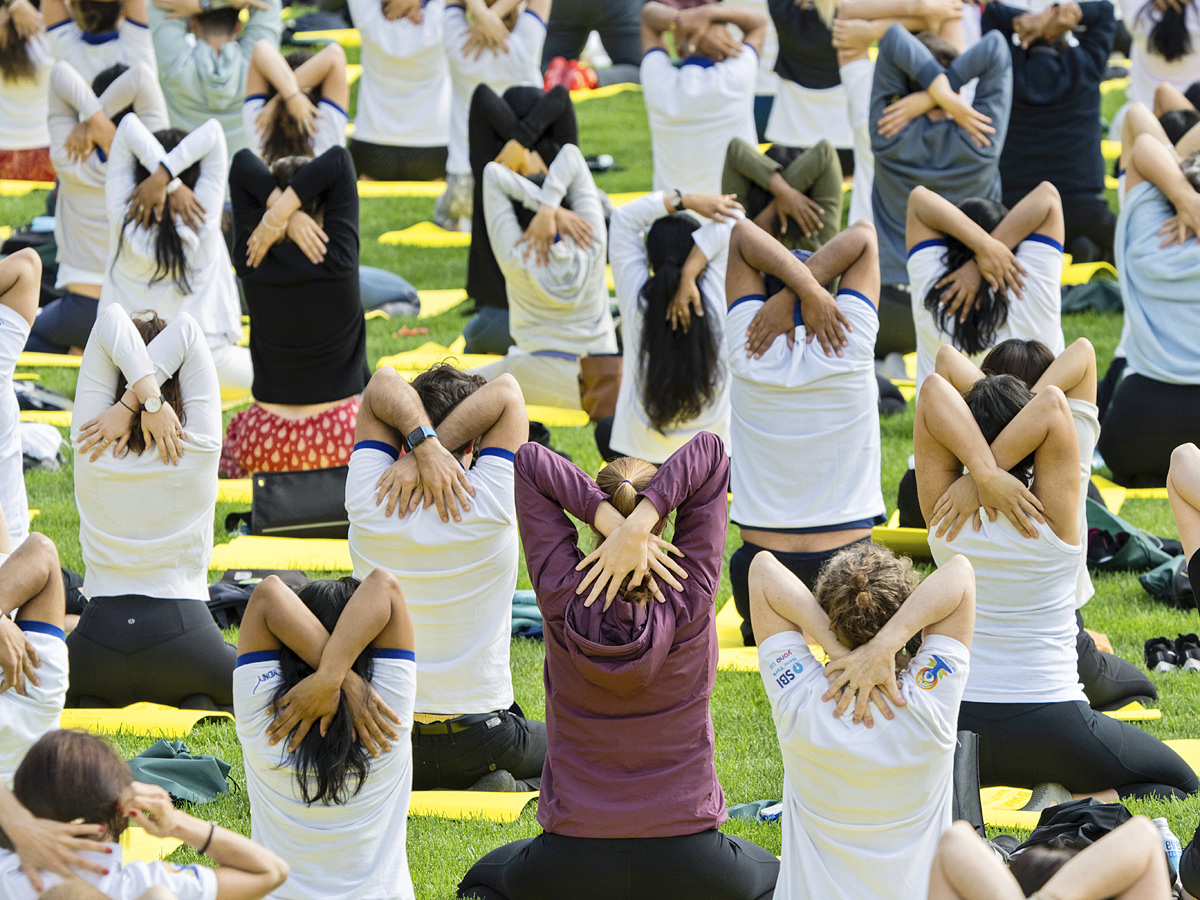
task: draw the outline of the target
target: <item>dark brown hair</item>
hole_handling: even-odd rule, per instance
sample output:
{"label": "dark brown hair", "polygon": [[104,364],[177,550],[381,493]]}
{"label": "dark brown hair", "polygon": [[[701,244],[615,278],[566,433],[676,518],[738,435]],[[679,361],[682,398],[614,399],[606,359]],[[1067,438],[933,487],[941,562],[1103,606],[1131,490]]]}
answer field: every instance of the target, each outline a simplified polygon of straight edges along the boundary
{"label": "dark brown hair", "polygon": [[89,34],[99,34],[117,30],[123,4],[112,2],[108,0],[75,0],[71,5],[75,20],[81,30]]}
{"label": "dark brown hair", "polygon": [[[412,381],[412,386],[420,398],[435,430],[455,408],[487,382],[482,376],[464,372],[448,364],[443,363],[420,374]],[[475,438],[452,450],[452,455],[459,457],[469,449]]]}
{"label": "dark brown hair", "polygon": [[[622,516],[629,517],[640,502],[638,496],[646,487],[657,471],[657,466],[639,458],[621,457],[604,466],[596,476],[596,484],[608,497],[609,501]],[[622,583],[619,590],[621,597],[629,603],[646,604],[651,597],[650,589],[644,583],[633,589],[629,588],[630,574]],[[665,523],[661,521],[654,531],[660,534]]]}
{"label": "dark brown hair", "polygon": [[993,375],[1006,374],[1014,376],[1026,384],[1031,389],[1054,361],[1054,354],[1046,345],[1039,341],[1013,338],[1003,341],[992,348],[982,362],[981,369],[985,375]]}
{"label": "dark brown hair", "polygon": [[[34,817],[61,822],[70,822],[80,819],[87,824],[102,825],[106,830],[104,840],[116,841],[126,828],[126,820],[117,806],[118,796],[133,781],[127,764],[108,743],[95,736],[76,731],[56,730],[43,735],[29,750],[15,774],[13,792],[16,798]],[[4,847],[11,849],[11,844],[0,833]]]}
{"label": "dark brown hair", "polygon": [[[312,157],[314,148],[312,137],[303,134],[282,103],[277,105],[273,118],[268,124],[262,148],[261,156],[269,166],[286,157]],[[284,58],[292,70],[296,70],[315,55],[311,50],[299,49],[287,54]],[[321,85],[304,92],[315,106],[322,97]],[[265,97],[269,100],[279,92],[269,83]],[[286,188],[286,182],[279,185]]]}
{"label": "dark brown hair", "polygon": [[[134,314],[133,323],[147,346],[168,324],[153,311],[145,310]],[[160,387],[163,403],[169,403],[183,425],[186,421],[186,413],[182,394],[178,378],[174,375]],[[140,456],[146,449],[145,439],[141,429],[141,411],[136,415],[125,451]],[[119,402],[128,386],[124,374],[119,374],[114,402]]]}
{"label": "dark brown hair", "polygon": [[[310,155],[286,155],[269,162],[270,169],[276,180],[277,185],[281,190],[286,191],[293,177],[314,158]],[[314,217],[323,205],[323,197],[319,195],[301,206],[300,210]],[[285,117],[291,122],[290,117]]]}
{"label": "dark brown hair", "polygon": [[[829,618],[830,629],[842,644],[852,650],[870,641],[898,610],[916,588],[920,580],[909,558],[896,556],[891,550],[868,541],[853,544],[834,555],[823,567],[816,583],[814,596]],[[898,672],[906,666],[916,648],[912,641],[897,657],[896,664]]]}
{"label": "dark brown hair", "polygon": [[1039,890],[1072,858],[1080,851],[1076,848],[1064,846],[1056,847],[1035,845],[1024,850],[1010,859],[1009,863],[1010,871],[1027,898]]}
{"label": "dark brown hair", "polygon": [[205,37],[231,37],[237,30],[239,23],[239,10],[233,7],[224,7],[200,13],[195,16],[198,31]]}
{"label": "dark brown hair", "polygon": [[[964,396],[964,400],[971,412],[986,442],[991,445],[1012,420],[1034,397],[1029,387],[1016,376],[1005,374],[988,375],[976,382]],[[1028,484],[1032,477],[1033,453],[1010,469],[1011,474]]]}
{"label": "dark brown hair", "polygon": [[29,52],[27,43],[18,33],[10,13],[3,26],[3,41],[0,45],[0,80],[10,84],[25,81],[36,80],[37,68]]}

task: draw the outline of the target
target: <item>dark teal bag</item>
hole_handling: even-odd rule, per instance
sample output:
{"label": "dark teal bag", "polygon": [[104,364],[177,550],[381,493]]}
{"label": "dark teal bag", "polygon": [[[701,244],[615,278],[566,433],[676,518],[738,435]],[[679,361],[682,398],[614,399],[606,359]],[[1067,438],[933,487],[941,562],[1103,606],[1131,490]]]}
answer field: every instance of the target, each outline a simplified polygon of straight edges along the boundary
{"label": "dark teal bag", "polygon": [[227,779],[231,765],[213,756],[205,755],[193,756],[183,742],[160,740],[128,762],[135,781],[157,785],[168,791],[174,799],[197,803],[210,802],[229,790]]}
{"label": "dark teal bag", "polygon": [[1123,571],[1144,572],[1170,561],[1173,556],[1164,550],[1159,540],[1111,512],[1101,504],[1089,497],[1086,504],[1086,512],[1088,528],[1087,542],[1087,563],[1089,568],[1102,572]]}

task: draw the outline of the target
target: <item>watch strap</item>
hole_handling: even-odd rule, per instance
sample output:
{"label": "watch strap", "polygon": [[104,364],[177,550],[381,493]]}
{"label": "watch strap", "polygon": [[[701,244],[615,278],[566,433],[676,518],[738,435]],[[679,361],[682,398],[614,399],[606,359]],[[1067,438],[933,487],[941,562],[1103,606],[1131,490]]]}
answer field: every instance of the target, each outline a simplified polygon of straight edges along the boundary
{"label": "watch strap", "polygon": [[409,451],[415,450],[415,448],[428,439],[438,437],[435,431],[432,427],[426,426],[419,426],[406,436],[405,442]]}

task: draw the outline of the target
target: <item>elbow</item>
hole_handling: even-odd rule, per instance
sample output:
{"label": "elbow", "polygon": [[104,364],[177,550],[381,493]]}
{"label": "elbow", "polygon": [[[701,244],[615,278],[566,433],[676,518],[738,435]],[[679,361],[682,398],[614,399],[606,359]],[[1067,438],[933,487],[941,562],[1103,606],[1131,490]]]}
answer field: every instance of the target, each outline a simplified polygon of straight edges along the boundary
{"label": "elbow", "polygon": [[377,591],[389,607],[396,602],[404,603],[404,596],[399,580],[389,571],[382,568],[375,568],[361,581],[364,587],[368,586]]}
{"label": "elbow", "polygon": [[1037,189],[1040,195],[1053,205],[1057,205],[1061,206],[1061,198],[1058,190],[1050,181],[1043,181],[1038,185]]}
{"label": "elbow", "polygon": [[272,854],[268,869],[268,873],[272,883],[271,892],[273,892],[282,886],[287,880],[290,874],[290,868],[287,862],[273,853]]}
{"label": "elbow", "polygon": [[279,51],[275,45],[270,41],[266,39],[260,39],[255,44],[252,51],[251,58],[252,63],[259,64],[265,59],[273,55],[279,55]]}
{"label": "elbow", "polygon": [[501,391],[506,402],[511,403],[517,403],[524,405],[525,401],[522,390],[518,381],[512,374],[505,372],[493,379],[490,383],[495,385]]}
{"label": "elbow", "polygon": [[326,54],[342,67],[344,68],[347,62],[347,58],[344,50],[340,43],[335,41],[326,45],[322,53]]}

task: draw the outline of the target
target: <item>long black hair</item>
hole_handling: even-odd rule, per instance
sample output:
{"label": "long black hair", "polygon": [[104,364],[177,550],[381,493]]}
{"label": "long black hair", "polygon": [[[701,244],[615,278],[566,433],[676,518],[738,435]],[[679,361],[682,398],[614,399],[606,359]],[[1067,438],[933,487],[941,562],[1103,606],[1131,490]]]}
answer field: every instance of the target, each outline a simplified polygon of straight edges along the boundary
{"label": "long black hair", "polygon": [[1154,13],[1158,12],[1158,19],[1152,26],[1147,38],[1147,50],[1171,63],[1192,53],[1192,43],[1186,19],[1191,7],[1191,0],[1184,3],[1181,10],[1177,10],[1168,4],[1163,9],[1152,0],[1148,0],[1138,12],[1138,19],[1145,17],[1151,19]]}
{"label": "long black hair", "polygon": [[[191,293],[190,276],[190,264],[172,212],[171,195],[167,194],[161,222],[151,222],[149,228],[155,229],[155,258],[156,268],[150,284],[170,278],[181,293],[186,294]],[[171,152],[189,133],[180,129],[165,129],[154,134],[165,152]],[[200,173],[200,163],[195,163],[176,177],[190,189],[194,189]],[[151,175],[141,163],[135,159],[134,168],[134,180],[139,183]],[[114,264],[123,247],[124,234],[123,229],[119,239],[117,253],[114,257]],[[126,220],[126,224],[133,219],[134,213],[130,212]]]}
{"label": "long black hair", "polygon": [[639,354],[642,377],[642,401],[648,420],[661,433],[674,424],[698,417],[713,400],[721,383],[723,365],[710,315],[691,317],[689,329],[672,330],[667,321],[667,312],[680,284],[683,265],[693,246],[692,233],[700,226],[696,219],[683,212],[661,218],[651,228],[645,241],[652,275],[643,286],[639,295],[644,302],[643,323]]}
{"label": "long black hair", "polygon": [[[975,302],[965,320],[959,322],[957,314],[951,316],[941,302],[948,288],[935,286],[940,278],[934,281],[924,300],[925,309],[931,313],[943,333],[952,334],[954,346],[970,356],[989,348],[994,342],[996,333],[1007,321],[1008,302],[1006,289],[996,290],[982,281]],[[957,206],[960,211],[990,234],[1009,212],[1001,202],[985,198],[968,198]],[[961,241],[950,235],[946,235],[946,268],[944,274],[948,275],[976,257],[974,251]]]}
{"label": "long black hair", "polygon": [[[316,727],[310,729],[290,758],[301,796],[306,804],[345,804],[361,790],[368,772],[369,756],[362,743],[354,739],[352,722],[345,696],[339,699],[338,709],[324,738]],[[360,584],[356,578],[346,577],[336,580],[320,580],[311,582],[298,592],[299,597],[329,633],[333,632],[347,603]],[[280,652],[281,677],[271,702],[277,705],[289,690],[316,671],[285,645]],[[369,647],[359,655],[351,669],[366,682],[370,682],[373,672],[372,654]]]}

